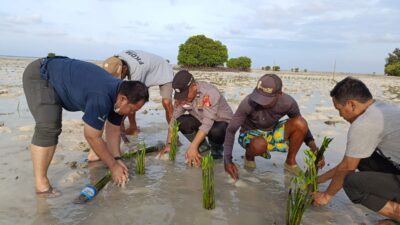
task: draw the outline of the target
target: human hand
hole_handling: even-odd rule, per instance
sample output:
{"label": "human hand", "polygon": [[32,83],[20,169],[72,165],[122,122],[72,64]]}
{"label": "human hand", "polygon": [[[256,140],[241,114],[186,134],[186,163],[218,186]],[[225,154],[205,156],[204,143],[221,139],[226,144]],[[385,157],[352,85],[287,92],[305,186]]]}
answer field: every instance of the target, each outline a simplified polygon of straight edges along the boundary
{"label": "human hand", "polygon": [[235,164],[233,163],[225,163],[224,166],[225,170],[232,178],[233,179],[236,181],[239,179],[239,173],[237,168]]}
{"label": "human hand", "polygon": [[329,203],[331,201],[332,197],[332,196],[325,192],[315,192],[311,195],[313,195],[314,200],[313,204],[317,206],[325,205]]}
{"label": "human hand", "polygon": [[200,154],[199,153],[197,148],[190,145],[188,150],[187,150],[185,154],[186,162],[189,166],[194,166],[198,167],[201,166],[201,158],[202,158]]}
{"label": "human hand", "polygon": [[317,166],[320,170],[321,169],[325,166],[325,159],[323,155],[322,157],[318,163],[317,162]]}
{"label": "human hand", "polygon": [[110,168],[112,175],[112,179],[116,185],[121,185],[125,184],[128,180],[129,174],[128,169],[124,163],[123,164],[122,160],[116,160],[112,167]]}
{"label": "human hand", "polygon": [[166,144],[159,152],[156,157],[157,158],[161,158],[162,156],[170,151],[170,144]]}
{"label": "human hand", "polygon": [[139,127],[130,127],[125,130],[125,134],[130,135],[136,136],[137,135],[141,132],[140,131]]}

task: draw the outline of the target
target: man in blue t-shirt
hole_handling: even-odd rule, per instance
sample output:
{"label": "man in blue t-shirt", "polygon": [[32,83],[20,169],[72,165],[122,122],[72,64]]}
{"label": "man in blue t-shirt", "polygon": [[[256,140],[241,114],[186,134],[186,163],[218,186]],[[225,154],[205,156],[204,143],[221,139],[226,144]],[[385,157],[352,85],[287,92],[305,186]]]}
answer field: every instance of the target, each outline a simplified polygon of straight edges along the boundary
{"label": "man in blue t-shirt", "polygon": [[[89,144],[94,151],[111,170],[113,181],[118,184],[126,182],[128,178],[128,169],[120,159],[120,126],[123,116],[133,113],[140,109],[149,99],[148,88],[142,83],[138,81],[122,81],[113,77],[101,68],[91,63],[62,57],[55,57],[35,60],[25,68],[23,76],[23,86],[29,108],[35,120],[36,124],[31,144],[31,150],[35,176],[35,184],[37,194],[44,197],[55,197],[61,194],[52,188],[47,176],[47,172],[58,142],[58,137],[61,132],[62,110],[63,108],[69,111],[83,111],[84,135]],[[106,141],[102,139],[103,127],[105,127]]]}

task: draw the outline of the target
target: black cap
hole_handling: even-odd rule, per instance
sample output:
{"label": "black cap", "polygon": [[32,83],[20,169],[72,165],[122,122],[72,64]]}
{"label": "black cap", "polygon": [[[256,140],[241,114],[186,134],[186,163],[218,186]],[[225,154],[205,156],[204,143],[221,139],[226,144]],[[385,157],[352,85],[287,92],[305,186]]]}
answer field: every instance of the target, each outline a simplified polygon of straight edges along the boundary
{"label": "black cap", "polygon": [[190,85],[194,82],[194,78],[192,74],[191,74],[186,70],[181,70],[175,75],[172,82],[172,86],[175,92],[174,95],[174,99],[181,100],[185,100],[188,95]]}
{"label": "black cap", "polygon": [[265,74],[258,80],[257,85],[253,92],[249,95],[250,99],[258,104],[263,105],[268,105],[274,100],[277,95],[282,89],[282,80],[275,74]]}

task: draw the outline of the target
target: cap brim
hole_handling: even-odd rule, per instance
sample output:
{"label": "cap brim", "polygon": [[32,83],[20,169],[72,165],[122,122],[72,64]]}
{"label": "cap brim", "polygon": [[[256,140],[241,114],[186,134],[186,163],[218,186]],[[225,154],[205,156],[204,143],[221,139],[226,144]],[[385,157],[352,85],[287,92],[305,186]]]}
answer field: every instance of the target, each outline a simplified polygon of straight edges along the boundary
{"label": "cap brim", "polygon": [[250,99],[256,103],[263,106],[268,105],[272,103],[276,97],[276,95],[272,96],[266,96],[261,94],[256,91],[258,90],[253,90],[253,91],[249,96]]}
{"label": "cap brim", "polygon": [[175,91],[174,94],[174,99],[179,100],[184,100],[186,99],[188,95],[189,89],[188,89],[184,91],[179,93]]}

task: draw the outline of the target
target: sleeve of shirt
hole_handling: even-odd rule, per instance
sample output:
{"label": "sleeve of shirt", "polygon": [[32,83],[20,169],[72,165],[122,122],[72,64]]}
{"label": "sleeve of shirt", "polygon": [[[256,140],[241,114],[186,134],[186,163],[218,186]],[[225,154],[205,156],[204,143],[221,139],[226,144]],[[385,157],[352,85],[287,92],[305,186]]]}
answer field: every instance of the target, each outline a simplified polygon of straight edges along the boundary
{"label": "sleeve of shirt", "polygon": [[170,124],[171,124],[178,118],[182,115],[184,114],[185,110],[182,106],[179,105],[179,106],[174,105],[173,110],[173,114]]}
{"label": "sleeve of shirt", "polygon": [[123,116],[120,115],[114,112],[113,108],[109,113],[108,116],[107,120],[111,123],[117,126],[120,126],[122,122]]}
{"label": "sleeve of shirt", "polygon": [[380,141],[380,134],[383,128],[381,128],[378,126],[373,127],[367,122],[361,122],[359,120],[357,124],[352,124],[349,129],[347,137],[347,142],[345,155],[356,158],[367,158],[371,156],[376,149]]}
{"label": "sleeve of shirt", "polygon": [[201,127],[200,125],[199,130],[201,130],[207,134],[212,127],[214,123],[214,122],[217,118],[217,115],[219,107],[219,101],[221,96],[219,92],[218,91],[214,89],[210,89],[204,96],[208,94],[211,106],[208,107],[206,106],[203,107],[203,118],[201,122]]}
{"label": "sleeve of shirt", "polygon": [[85,108],[83,118],[82,116],[83,121],[92,127],[98,130],[102,130],[105,122],[113,105],[109,98],[103,96],[93,95],[87,98],[86,106]]}
{"label": "sleeve of shirt", "polygon": [[252,108],[251,107],[248,103],[248,98],[245,98],[240,104],[238,108],[234,114],[227,128],[225,138],[224,145],[223,143],[224,149],[224,163],[226,164],[228,163],[232,163],[232,155],[236,132],[244,122],[249,114]]}
{"label": "sleeve of shirt", "polygon": [[299,116],[301,116],[300,110],[298,105],[296,101],[292,98],[291,97],[292,101],[291,103],[287,114],[289,118],[293,118]]}

